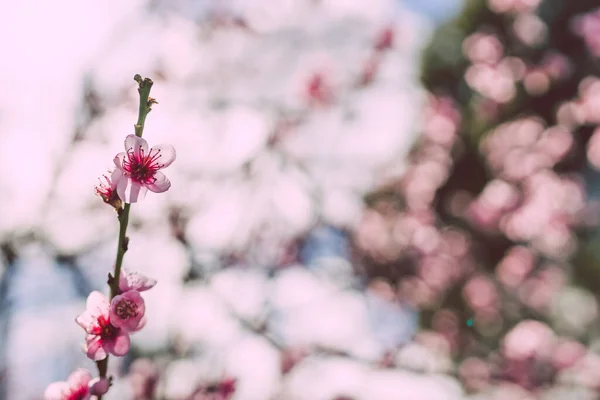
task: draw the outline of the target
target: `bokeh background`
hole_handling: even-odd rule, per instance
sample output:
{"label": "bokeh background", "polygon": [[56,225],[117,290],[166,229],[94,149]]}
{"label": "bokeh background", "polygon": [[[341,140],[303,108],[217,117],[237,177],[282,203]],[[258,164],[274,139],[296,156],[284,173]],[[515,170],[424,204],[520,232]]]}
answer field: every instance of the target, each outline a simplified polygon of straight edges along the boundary
{"label": "bokeh background", "polygon": [[137,111],[136,72],[155,81],[152,93],[159,103],[148,117],[144,137],[152,144],[168,142],[177,147],[177,161],[165,171],[174,185],[165,195],[152,194],[132,207],[125,267],[158,279],[157,286],[145,294],[149,324],[132,338],[133,349],[125,358],[109,360],[115,384],[105,399],[234,400],[305,400],[600,399],[600,329],[598,303],[600,284],[600,76],[600,9],[597,0],[230,0],[28,1],[0,4],[0,400],[39,399],[48,382],[65,379],[75,367],[96,368],[81,352],[84,333],[74,322],[91,290],[106,290],[106,277],[114,261],[118,226],[114,211],[94,195],[93,187],[133,129]]}

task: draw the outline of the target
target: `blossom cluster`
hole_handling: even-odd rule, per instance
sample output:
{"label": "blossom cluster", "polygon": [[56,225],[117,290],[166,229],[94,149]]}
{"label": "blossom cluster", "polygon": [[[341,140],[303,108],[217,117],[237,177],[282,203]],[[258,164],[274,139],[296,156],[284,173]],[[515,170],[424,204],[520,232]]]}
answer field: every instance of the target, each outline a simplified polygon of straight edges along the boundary
{"label": "blossom cluster", "polygon": [[[146,322],[145,311],[145,302],[139,293],[151,288],[156,284],[156,280],[144,276],[136,272],[129,272],[124,269],[119,278],[119,294],[110,301],[100,292],[94,291],[87,297],[86,310],[77,317],[76,322],[86,331],[86,340],[83,349],[88,357],[94,361],[100,361],[106,359],[109,353],[115,356],[123,356],[130,350],[130,339],[129,335],[142,329]],[[110,379],[103,377],[92,378],[90,372],[84,369],[77,369],[69,377],[66,382],[56,382],[49,385],[44,394],[45,400],[84,400],[93,395],[101,396],[108,391],[110,384]]]}
{"label": "blossom cluster", "polygon": [[[97,290],[89,294],[86,304],[86,310],[76,317],[76,323],[84,329],[86,336],[83,350],[90,359],[97,362],[104,360],[111,354],[115,356],[124,356],[130,350],[130,335],[142,329],[146,323],[146,309],[144,300],[140,293],[154,287],[157,282],[137,272],[121,271],[119,264],[115,271],[116,277],[110,275],[109,282],[112,294],[110,299]],[[118,153],[114,159],[115,168],[109,176],[104,175],[94,190],[105,202],[115,208],[121,216],[123,202],[134,203],[142,200],[148,190],[158,193],[164,192],[170,188],[171,184],[167,177],[159,170],[168,166],[175,160],[175,151],[172,145],[159,145],[148,149],[147,141],[136,135],[128,135],[125,140],[125,152]],[[112,380],[102,373],[100,377],[92,379],[91,373],[84,369],[76,369],[65,382],[55,382],[49,385],[44,394],[45,400],[87,400],[93,395],[100,397],[108,391]],[[127,242],[119,243],[120,251],[126,251]],[[118,219],[125,229],[128,222]],[[129,241],[125,237],[119,240]]]}
{"label": "blossom cluster", "polygon": [[[456,373],[464,389],[476,398],[554,398],[597,397],[599,355],[589,343],[597,341],[597,333],[590,333],[598,314],[596,262],[598,258],[598,171],[600,167],[600,87],[598,70],[600,11],[594,2],[564,2],[557,0],[488,0],[478,5],[481,19],[473,19],[469,9],[452,28],[462,31],[457,39],[444,41],[445,30],[440,30],[436,38],[446,45],[436,49],[435,41],[427,61],[443,55],[448,48],[462,49],[463,57],[443,65],[425,65],[424,80],[430,95],[420,134],[402,178],[386,180],[377,191],[369,195],[370,203],[355,237],[370,279],[391,282],[397,295],[425,311],[416,341],[457,360]],[[563,7],[559,19],[548,15],[546,11]],[[585,236],[591,230],[595,238]]]}
{"label": "blossom cluster", "polygon": [[78,368],[68,377],[67,381],[61,382],[54,382],[48,386],[44,394],[44,400],[87,400],[92,395],[104,395],[108,390],[110,382],[107,378],[96,378],[92,379],[90,372],[84,369]]}
{"label": "blossom cluster", "polygon": [[119,281],[119,289],[121,294],[117,295],[110,301],[101,293],[97,291],[92,292],[87,299],[86,310],[76,318],[76,322],[87,332],[84,350],[89,358],[95,361],[103,360],[110,354],[117,356],[123,356],[130,350],[130,334],[140,330],[145,324],[145,303],[139,292],[152,288],[156,283],[155,279],[148,278],[138,273],[123,271]]}
{"label": "blossom cluster", "polygon": [[125,152],[118,153],[113,160],[116,168],[111,172],[111,176],[103,175],[103,180],[96,186],[95,191],[107,203],[119,209],[122,201],[126,203],[133,203],[143,200],[148,190],[157,193],[167,192],[171,185],[170,181],[160,170],[169,166],[176,159],[176,153],[174,147],[168,144],[153,146],[149,151],[147,141],[135,135],[128,135],[125,140]]}
{"label": "blossom cluster", "polygon": [[[86,354],[91,360],[98,361],[103,360],[110,354],[117,356],[124,356],[129,351],[130,345],[129,335],[142,329],[146,322],[146,306],[140,292],[150,289],[156,284],[156,280],[144,276],[136,272],[129,272],[124,269],[119,278],[119,293],[110,301],[101,293],[97,291],[91,292],[87,299],[86,310],[74,320],[86,331],[86,341],[83,347]],[[110,380],[106,377],[98,377],[93,379],[89,371],[79,368],[73,372],[65,382],[54,382],[47,387],[44,396],[45,400],[87,400],[93,395],[100,396],[106,393],[110,386]]]}

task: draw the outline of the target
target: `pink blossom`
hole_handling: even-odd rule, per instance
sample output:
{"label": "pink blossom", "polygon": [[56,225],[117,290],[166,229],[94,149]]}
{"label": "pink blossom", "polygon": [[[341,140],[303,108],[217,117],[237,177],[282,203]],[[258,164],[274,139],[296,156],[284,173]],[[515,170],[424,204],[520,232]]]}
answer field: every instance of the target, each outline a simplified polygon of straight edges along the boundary
{"label": "pink blossom", "polygon": [[156,285],[157,281],[154,279],[145,276],[137,272],[130,272],[124,269],[121,273],[119,279],[119,288],[122,293],[127,292],[133,290],[140,292],[150,289]]}
{"label": "pink blossom", "polygon": [[76,318],[76,322],[87,332],[86,343],[84,346],[84,350],[89,358],[95,361],[105,359],[108,353],[118,356],[122,356],[126,354],[130,347],[130,339],[127,331],[111,324],[110,315],[110,305],[106,297],[99,292],[95,291],[88,296],[86,307],[86,311],[81,314]]}
{"label": "pink blossom", "polygon": [[89,399],[91,395],[104,395],[108,390],[110,383],[107,378],[97,378],[93,379],[89,371],[80,368],[76,370],[68,377],[67,381],[57,382],[52,383],[45,389],[44,396],[44,400],[84,400]]}
{"label": "pink blossom", "polygon": [[488,0],[488,5],[491,10],[497,13],[521,13],[530,12],[534,10],[538,7],[542,0]]}
{"label": "pink blossom", "polygon": [[390,49],[393,47],[395,33],[393,27],[387,27],[381,31],[378,35],[375,41],[375,45],[374,46],[377,51],[382,51]]}
{"label": "pink blossom", "polygon": [[132,332],[141,329],[141,326],[145,312],[145,302],[137,290],[131,290],[119,295],[115,296],[111,302],[110,313],[110,318],[111,324],[117,328],[120,328],[128,332]]}
{"label": "pink blossom", "polygon": [[600,56],[600,41],[599,37],[600,31],[600,8],[594,11],[581,16],[575,17],[571,23],[572,29],[575,33],[583,38],[586,44],[594,56]]}
{"label": "pink blossom", "polygon": [[216,383],[207,385],[200,387],[200,399],[223,400],[227,400],[231,399],[234,395],[236,391],[237,380],[234,378],[226,378]]}
{"label": "pink blossom", "polygon": [[319,73],[316,73],[310,77],[307,86],[307,94],[310,102],[316,105],[326,105],[330,103],[333,99],[333,92],[327,79],[324,75]]}
{"label": "pink blossom", "polygon": [[95,187],[95,193],[102,198],[104,202],[111,205],[115,208],[121,208],[122,203],[116,191],[116,180],[121,174],[118,170],[114,170],[109,178],[108,174],[103,174],[99,179],[99,183]]}
{"label": "pink blossom", "polygon": [[160,145],[152,147],[149,151],[147,141],[135,135],[128,135],[125,140],[125,152],[118,153],[114,160],[117,169],[112,177],[114,182],[116,182],[116,189],[119,197],[127,203],[134,203],[144,198],[147,190],[157,193],[162,193],[169,189],[171,184],[167,177],[159,170],[167,167],[176,159],[176,152],[172,145]]}
{"label": "pink blossom", "polygon": [[223,400],[226,400],[231,398],[234,394],[236,390],[236,386],[237,380],[234,378],[227,378],[219,383],[217,389],[218,394],[220,395]]}

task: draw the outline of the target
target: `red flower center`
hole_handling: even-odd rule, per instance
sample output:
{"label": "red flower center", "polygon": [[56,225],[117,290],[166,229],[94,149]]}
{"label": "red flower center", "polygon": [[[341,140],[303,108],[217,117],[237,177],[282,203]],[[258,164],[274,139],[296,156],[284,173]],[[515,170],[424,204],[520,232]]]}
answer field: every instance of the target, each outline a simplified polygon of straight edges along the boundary
{"label": "red flower center", "polygon": [[97,324],[94,328],[92,333],[99,336],[103,339],[111,339],[117,336],[119,329],[115,327],[110,323],[109,319],[103,316],[99,316],[97,320]]}
{"label": "red flower center", "polygon": [[131,149],[127,151],[127,158],[123,160],[122,168],[131,179],[142,184],[151,184],[157,180],[154,176],[158,170],[162,168],[165,164],[159,164],[158,161],[161,156],[161,150],[152,149],[147,155],[141,147],[141,145],[137,154]]}

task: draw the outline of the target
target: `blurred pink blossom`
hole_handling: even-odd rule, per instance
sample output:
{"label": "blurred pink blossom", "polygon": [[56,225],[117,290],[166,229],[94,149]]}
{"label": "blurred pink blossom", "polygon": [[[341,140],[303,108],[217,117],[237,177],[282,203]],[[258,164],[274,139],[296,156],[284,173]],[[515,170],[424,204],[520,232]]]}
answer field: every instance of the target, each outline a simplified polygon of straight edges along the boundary
{"label": "blurred pink blossom", "polygon": [[598,10],[576,17],[572,20],[571,27],[574,33],[582,37],[593,55],[600,56],[600,8]]}
{"label": "blurred pink blossom", "polygon": [[532,270],[537,259],[536,255],[530,248],[523,246],[514,246],[507,251],[504,257],[498,265],[496,269],[496,274],[500,282],[507,287],[514,288],[518,287]]}
{"label": "blurred pink blossom", "polygon": [[465,299],[471,308],[475,310],[484,309],[495,306],[498,300],[497,290],[492,280],[483,276],[477,276],[470,279],[463,288],[463,294]]}
{"label": "blurred pink blossom", "polygon": [[589,387],[596,390],[600,389],[600,356],[591,351],[587,351],[583,356],[578,358],[572,366],[561,370],[557,377],[558,382],[565,382],[574,385],[581,385]]}
{"label": "blurred pink blossom", "polygon": [[551,83],[550,78],[545,72],[538,69],[533,69],[526,74],[523,80],[524,87],[528,94],[532,96],[540,96],[546,93],[550,88]]}
{"label": "blurred pink blossom", "polygon": [[549,51],[544,57],[540,63],[538,67],[550,76],[552,79],[559,80],[565,79],[569,77],[573,71],[573,65],[570,59],[565,55],[555,51]]}
{"label": "blurred pink blossom", "polygon": [[231,398],[235,392],[236,388],[237,380],[234,378],[227,378],[223,380],[218,384],[218,386],[217,391],[223,400],[227,400]]}
{"label": "blurred pink blossom", "polygon": [[596,123],[600,123],[600,78],[590,76],[583,79],[579,85],[579,100],[576,102],[578,110],[577,116],[587,122]]}
{"label": "blurred pink blossom", "polygon": [[500,179],[490,180],[481,193],[469,206],[469,216],[473,222],[483,228],[496,228],[501,217],[508,211],[514,209],[521,197],[519,192],[516,187],[509,183]]}
{"label": "blurred pink blossom", "polygon": [[395,34],[393,27],[386,27],[379,33],[375,41],[374,47],[378,51],[383,51],[389,49],[393,47]]}
{"label": "blurred pink blossom", "polygon": [[584,189],[581,183],[569,178],[557,176],[553,171],[546,170],[530,176],[524,181],[524,200],[518,209],[502,218],[500,227],[508,237],[514,240],[521,240],[530,241],[535,248],[544,254],[559,258],[567,257],[574,249],[575,239],[572,232],[572,228],[579,220],[585,204]]}
{"label": "blurred pink blossom", "polygon": [[474,357],[470,357],[462,362],[459,368],[459,375],[470,390],[481,390],[486,388],[489,384],[491,373],[490,366],[484,360]]}
{"label": "blurred pink blossom", "polygon": [[561,369],[568,368],[572,366],[586,354],[587,350],[584,345],[572,339],[565,338],[560,340],[556,347],[552,356],[552,363],[555,369]]}
{"label": "blurred pink blossom", "polygon": [[526,279],[519,288],[519,297],[522,302],[529,307],[538,311],[542,311],[547,310],[550,305],[552,300],[556,294],[565,284],[566,279],[564,269],[559,266],[545,266],[534,275]]}
{"label": "blurred pink blossom", "polygon": [[515,97],[516,93],[515,81],[511,70],[504,65],[490,65],[482,63],[475,63],[468,68],[465,75],[465,79],[468,85],[483,96],[496,102],[501,104],[510,102]]}
{"label": "blurred pink blossom", "polygon": [[491,10],[497,13],[515,13],[530,12],[536,9],[542,0],[488,0],[488,5]]}
{"label": "blurred pink blossom", "polygon": [[552,352],[555,339],[552,329],[547,325],[541,322],[532,320],[527,320],[519,323],[504,337],[503,345],[504,355],[510,359],[521,360],[531,357],[540,357],[550,356]]}
{"label": "blurred pink blossom", "polygon": [[128,379],[133,392],[133,398],[137,400],[156,398],[155,391],[159,376],[159,370],[153,361],[147,358],[139,358],[132,362],[129,372]]}
{"label": "blurred pink blossom", "polygon": [[110,381],[106,378],[97,378],[93,379],[89,371],[85,369],[80,368],[71,373],[66,381],[51,383],[46,389],[44,395],[44,400],[85,400],[89,399],[91,395],[104,395],[108,390]]}
{"label": "blurred pink blossom", "polygon": [[333,90],[325,75],[321,73],[315,73],[310,77],[308,81],[306,90],[309,101],[312,105],[325,106],[330,105],[334,97]]}
{"label": "blurred pink blossom", "polygon": [[536,46],[542,43],[546,38],[548,29],[545,23],[542,19],[533,13],[520,13],[515,19],[513,25],[513,30],[516,36],[525,44],[529,46]]}
{"label": "blurred pink blossom", "polygon": [[496,64],[501,58],[504,51],[504,47],[496,35],[481,32],[477,32],[467,37],[463,42],[463,52],[469,59],[472,63],[479,63]]}
{"label": "blurred pink blossom", "polygon": [[456,277],[457,279],[456,272],[457,268],[455,260],[449,257],[427,256],[422,259],[419,269],[420,275],[424,282],[428,284],[433,289],[437,291],[447,290],[447,289],[453,282]]}
{"label": "blurred pink blossom", "polygon": [[195,400],[230,400],[236,392],[237,379],[231,377],[227,377],[215,383],[202,385],[197,391],[193,398]]}
{"label": "blurred pink blossom", "polygon": [[451,146],[454,142],[456,138],[458,129],[461,122],[462,117],[455,103],[450,97],[442,96],[436,96],[429,94],[423,114],[423,135],[433,142],[440,145],[447,147]]}
{"label": "blurred pink blossom", "polygon": [[147,141],[135,135],[128,135],[125,140],[125,152],[121,152],[114,158],[114,162],[117,168],[112,177],[113,181],[116,182],[116,188],[120,198],[127,203],[134,203],[144,198],[147,190],[159,193],[164,192],[170,188],[171,184],[167,177],[159,170],[167,167],[176,159],[176,153],[174,147],[170,145],[159,145],[152,147],[149,152]]}

